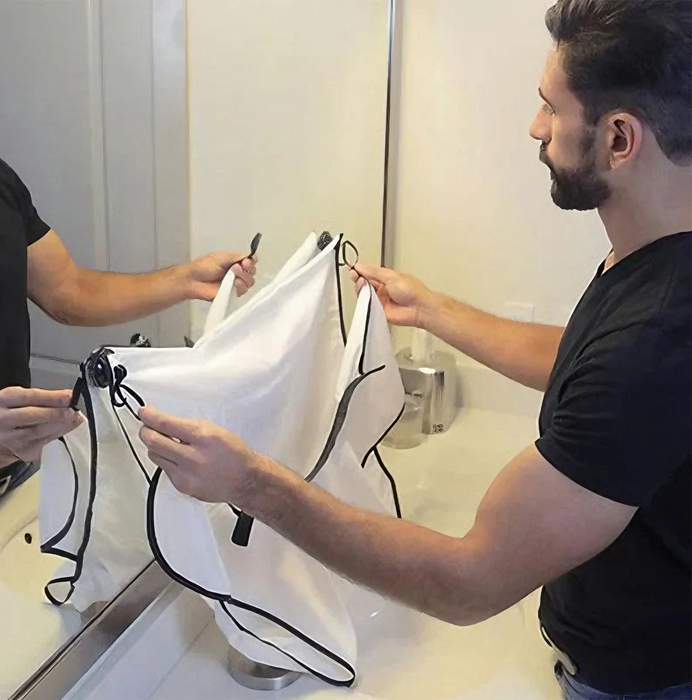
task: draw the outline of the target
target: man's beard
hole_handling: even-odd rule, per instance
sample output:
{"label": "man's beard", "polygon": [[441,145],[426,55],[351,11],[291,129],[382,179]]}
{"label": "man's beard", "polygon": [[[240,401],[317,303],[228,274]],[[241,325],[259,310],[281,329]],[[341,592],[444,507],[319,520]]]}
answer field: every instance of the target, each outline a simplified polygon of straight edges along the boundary
{"label": "man's beard", "polygon": [[541,144],[539,159],[550,169],[552,182],[551,195],[555,204],[562,209],[583,211],[595,209],[607,201],[611,193],[609,185],[597,175],[596,155],[593,147],[595,139],[592,134],[586,134],[582,143],[582,162],[575,168],[557,170],[546,154],[546,143]]}

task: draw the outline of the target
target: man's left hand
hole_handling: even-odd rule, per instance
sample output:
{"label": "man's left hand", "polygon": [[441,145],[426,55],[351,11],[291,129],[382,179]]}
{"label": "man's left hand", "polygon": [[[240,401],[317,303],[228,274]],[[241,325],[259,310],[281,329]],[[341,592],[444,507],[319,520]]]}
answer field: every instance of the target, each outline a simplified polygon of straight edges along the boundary
{"label": "man's left hand", "polygon": [[165,471],[176,489],[185,494],[207,502],[231,503],[244,508],[259,473],[263,470],[265,461],[248,447],[242,439],[207,421],[178,418],[150,406],[140,409],[138,414],[144,425],[139,434],[146,447],[151,461]]}
{"label": "man's left hand", "polygon": [[228,270],[232,268],[236,278],[234,283],[238,296],[242,296],[255,284],[256,260],[250,257],[243,259],[241,263],[233,264],[242,258],[241,254],[217,252],[209,254],[193,261],[186,266],[186,271],[190,287],[190,298],[208,301],[213,301],[217,294],[222,281]]}

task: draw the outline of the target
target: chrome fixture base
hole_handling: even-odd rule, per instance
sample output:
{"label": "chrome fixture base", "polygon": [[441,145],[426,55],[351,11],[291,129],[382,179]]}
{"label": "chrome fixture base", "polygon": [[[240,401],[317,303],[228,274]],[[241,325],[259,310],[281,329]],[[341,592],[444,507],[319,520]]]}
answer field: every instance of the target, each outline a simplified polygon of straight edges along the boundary
{"label": "chrome fixture base", "polygon": [[274,691],[283,689],[294,683],[302,674],[298,672],[282,669],[256,662],[248,658],[232,647],[230,647],[228,655],[228,673],[241,686],[255,690],[265,690]]}

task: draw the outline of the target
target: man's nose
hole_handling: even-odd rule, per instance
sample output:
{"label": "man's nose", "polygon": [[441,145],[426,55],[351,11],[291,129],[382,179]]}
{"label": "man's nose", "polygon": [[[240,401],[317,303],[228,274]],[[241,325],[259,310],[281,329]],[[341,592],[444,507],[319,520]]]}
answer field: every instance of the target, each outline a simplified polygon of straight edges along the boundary
{"label": "man's nose", "polygon": [[532,138],[542,141],[547,144],[550,140],[549,125],[542,110],[539,110],[529,129],[529,133]]}

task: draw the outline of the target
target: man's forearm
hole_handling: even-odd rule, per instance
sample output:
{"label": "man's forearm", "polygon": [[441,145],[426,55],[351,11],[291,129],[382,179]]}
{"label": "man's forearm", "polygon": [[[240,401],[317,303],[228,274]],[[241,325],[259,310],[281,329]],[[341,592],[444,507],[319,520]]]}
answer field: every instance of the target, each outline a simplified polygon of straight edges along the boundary
{"label": "man's forearm", "polygon": [[315,485],[307,483],[292,472],[263,457],[256,457],[263,462],[257,481],[250,490],[246,502],[240,504],[246,512],[263,522],[332,570],[383,595],[435,617],[454,624],[465,625],[477,623],[499,612],[490,599],[490,586],[483,573],[482,559],[467,540],[450,537],[402,520],[357,509],[338,500]]}
{"label": "man's forearm", "polygon": [[421,323],[425,329],[472,358],[513,380],[540,391],[545,390],[553,367],[564,328],[538,324],[517,322],[497,317],[443,295],[436,294],[432,305],[421,314]]}
{"label": "man's forearm", "polygon": [[78,269],[76,280],[62,301],[59,311],[45,310],[56,320],[65,324],[81,326],[104,326],[123,323],[145,317],[168,308],[189,298],[189,292],[183,266],[176,266],[151,273],[139,274],[126,274]]}

